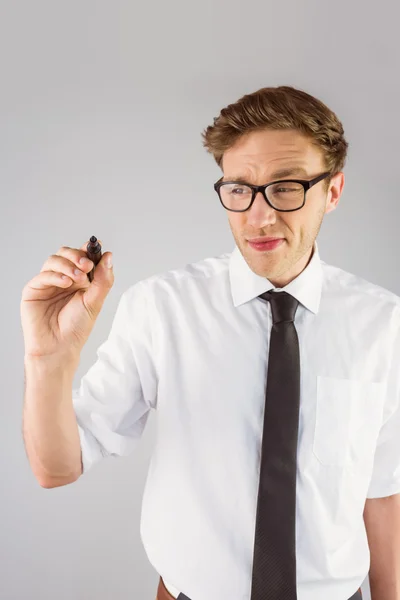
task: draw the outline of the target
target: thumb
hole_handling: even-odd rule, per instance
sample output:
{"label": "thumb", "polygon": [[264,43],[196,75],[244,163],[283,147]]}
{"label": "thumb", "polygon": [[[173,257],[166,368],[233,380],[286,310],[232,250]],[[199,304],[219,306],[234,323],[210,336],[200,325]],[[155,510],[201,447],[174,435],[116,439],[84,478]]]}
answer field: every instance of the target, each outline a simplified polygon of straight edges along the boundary
{"label": "thumb", "polygon": [[[105,252],[102,256],[99,262],[94,269],[94,275],[93,279],[85,293],[85,299],[87,304],[91,306],[95,313],[99,313],[108,294],[114,283],[114,275],[112,263],[112,259],[113,257],[111,252]],[[108,266],[110,261],[111,266]]]}

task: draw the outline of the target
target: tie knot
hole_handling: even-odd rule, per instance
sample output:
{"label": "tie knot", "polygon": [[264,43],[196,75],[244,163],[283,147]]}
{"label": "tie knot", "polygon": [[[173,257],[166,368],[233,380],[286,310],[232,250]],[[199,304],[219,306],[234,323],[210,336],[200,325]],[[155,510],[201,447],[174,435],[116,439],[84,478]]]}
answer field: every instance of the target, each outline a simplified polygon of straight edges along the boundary
{"label": "tie knot", "polygon": [[273,321],[273,325],[282,322],[293,322],[294,320],[299,301],[291,295],[286,292],[276,292],[271,291],[261,294],[259,297],[270,302]]}

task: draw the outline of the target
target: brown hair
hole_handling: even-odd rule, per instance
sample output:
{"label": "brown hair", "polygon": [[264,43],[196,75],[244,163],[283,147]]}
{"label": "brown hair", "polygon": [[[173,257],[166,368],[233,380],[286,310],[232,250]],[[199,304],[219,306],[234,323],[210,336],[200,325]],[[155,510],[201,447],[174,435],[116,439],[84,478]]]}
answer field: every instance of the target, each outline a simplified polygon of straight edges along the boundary
{"label": "brown hair", "polygon": [[222,109],[219,116],[214,119],[214,124],[207,127],[202,134],[203,145],[213,156],[218,165],[222,170],[222,160],[224,152],[230,148],[242,136],[253,131],[265,129],[296,129],[305,135],[322,151],[326,168],[331,174],[324,182],[326,189],[328,189],[331,177],[343,169],[347,157],[348,144],[344,137],[344,132],[342,124],[334,112],[327,107],[323,102],[305,92],[290,86],[267,87],[243,96],[236,102]]}

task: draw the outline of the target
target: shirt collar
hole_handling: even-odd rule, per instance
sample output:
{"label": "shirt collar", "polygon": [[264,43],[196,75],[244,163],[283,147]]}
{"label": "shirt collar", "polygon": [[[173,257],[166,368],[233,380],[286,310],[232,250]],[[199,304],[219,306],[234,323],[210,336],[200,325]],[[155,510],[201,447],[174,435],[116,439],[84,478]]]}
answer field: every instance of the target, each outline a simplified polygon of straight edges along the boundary
{"label": "shirt collar", "polygon": [[318,312],[321,294],[323,273],[318,247],[316,239],[313,248],[313,255],[307,267],[292,281],[282,288],[275,288],[267,278],[258,275],[253,272],[247,264],[236,244],[230,256],[229,265],[229,272],[231,291],[234,306],[236,307],[256,298],[261,294],[273,289],[280,289],[292,295],[303,305],[314,313]]}

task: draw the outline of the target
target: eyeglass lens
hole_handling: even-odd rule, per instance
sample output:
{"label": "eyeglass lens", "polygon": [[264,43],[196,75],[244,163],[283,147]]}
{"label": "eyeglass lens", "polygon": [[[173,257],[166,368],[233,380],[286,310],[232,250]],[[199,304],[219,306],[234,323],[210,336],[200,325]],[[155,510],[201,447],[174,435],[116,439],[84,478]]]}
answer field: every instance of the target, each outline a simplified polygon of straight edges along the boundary
{"label": "eyeglass lens", "polygon": [[[304,198],[304,187],[298,183],[290,181],[283,182],[271,185],[266,188],[266,194],[268,199],[274,208],[279,209],[288,210],[298,208],[303,204]],[[224,183],[219,190],[222,203],[228,210],[244,210],[250,206],[253,192],[251,188],[243,184],[231,183]]]}

